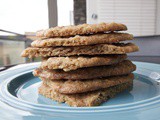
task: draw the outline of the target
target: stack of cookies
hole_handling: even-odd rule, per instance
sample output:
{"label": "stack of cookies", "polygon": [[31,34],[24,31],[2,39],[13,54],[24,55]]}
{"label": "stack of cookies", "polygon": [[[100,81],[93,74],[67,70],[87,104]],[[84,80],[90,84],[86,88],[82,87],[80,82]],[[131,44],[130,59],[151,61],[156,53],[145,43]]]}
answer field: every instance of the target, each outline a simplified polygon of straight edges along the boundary
{"label": "stack of cookies", "polygon": [[22,56],[31,58],[36,57],[42,57],[42,62],[39,68],[35,69],[33,73],[34,75],[39,77],[43,82],[39,88],[39,93],[47,97],[59,102],[64,102],[71,106],[97,106],[111,98],[122,91],[129,90],[132,88],[134,76],[132,73],[136,68],[136,67],[131,61],[127,60],[127,53],[138,51],[138,47],[132,43],[122,43],[122,41],[131,40],[133,39],[133,35],[126,33],[121,33],[116,31],[124,31],[128,29],[124,24],[114,23],[101,23],[99,24],[84,24],[76,26],[67,26],[50,28],[46,30],[42,30],[37,32],[37,36],[39,39],[32,42],[31,46],[23,51]]}

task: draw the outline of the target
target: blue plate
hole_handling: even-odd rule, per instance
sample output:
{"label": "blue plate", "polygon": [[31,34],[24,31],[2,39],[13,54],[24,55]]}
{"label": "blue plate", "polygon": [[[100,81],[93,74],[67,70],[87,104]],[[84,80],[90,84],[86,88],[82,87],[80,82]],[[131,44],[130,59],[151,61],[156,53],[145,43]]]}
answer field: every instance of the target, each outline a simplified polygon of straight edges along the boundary
{"label": "blue plate", "polygon": [[57,119],[101,119],[124,120],[144,120],[142,119],[149,120],[160,120],[160,114],[159,116],[160,106],[160,89],[159,82],[156,76],[160,70],[160,65],[147,63],[137,62],[133,62],[137,65],[137,69],[134,73],[135,77],[133,88],[130,92],[126,91],[116,96],[115,98],[111,99],[100,106],[94,107],[71,107],[63,103],[58,103],[42,96],[38,94],[37,90],[41,83],[40,79],[32,75],[32,71],[40,64],[38,63],[26,64],[17,66],[10,69],[1,73],[0,84],[0,104],[2,105],[2,109],[0,111],[0,116],[2,116],[6,119],[9,119],[8,116],[2,114],[6,114],[6,110],[13,116],[17,119],[29,120],[34,119],[45,119],[49,120],[54,118]]}

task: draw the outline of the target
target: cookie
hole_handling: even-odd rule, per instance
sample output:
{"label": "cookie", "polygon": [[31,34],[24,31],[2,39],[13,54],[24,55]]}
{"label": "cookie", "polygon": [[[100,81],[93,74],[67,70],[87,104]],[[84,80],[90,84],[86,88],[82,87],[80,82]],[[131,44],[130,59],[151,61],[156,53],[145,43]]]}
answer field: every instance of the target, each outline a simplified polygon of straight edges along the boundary
{"label": "cookie", "polygon": [[56,47],[42,48],[38,48],[30,47],[24,50],[21,55],[23,57],[27,57],[31,58],[36,57],[42,57],[59,56],[65,56],[82,55],[93,55],[116,54],[123,54],[137,51],[140,49],[135,44],[131,43],[125,43],[127,44],[121,43],[117,43],[115,44],[101,44],[89,46],[83,46],[67,47]]}
{"label": "cookie", "polygon": [[57,37],[72,36],[79,35],[90,34],[102,32],[119,31],[127,30],[127,29],[126,25],[118,23],[114,23],[115,22],[111,23],[107,23],[91,24],[83,24],[75,26],[71,25],[72,26],[66,26],[50,28],[45,30],[41,30],[36,33],[36,36],[41,37],[46,37],[48,38],[53,37]]}
{"label": "cookie", "polygon": [[77,57],[79,56],[71,57],[51,57],[47,59],[44,59],[42,62],[40,67],[43,69],[63,69],[64,71],[68,71],[75,70],[79,68],[89,67],[96,66],[109,65],[118,63],[126,59],[127,57],[126,53],[121,55],[111,55],[103,56],[93,57],[81,56]]}
{"label": "cookie", "polygon": [[64,102],[68,104],[69,106],[80,107],[84,107],[97,106],[104,102],[105,102],[111,98],[113,98],[117,94],[124,91],[125,90],[131,90],[133,85],[133,81],[126,83],[111,87],[107,88],[108,89],[99,90],[91,92],[75,94],[72,94],[68,95],[59,93],[55,91],[51,88],[45,84],[42,84],[39,88],[39,94],[44,95],[46,97],[59,102]]}
{"label": "cookie", "polygon": [[32,47],[47,47],[64,46],[73,46],[90,45],[96,44],[109,43],[116,43],[122,41],[128,40],[132,40],[133,39],[133,35],[126,33],[109,33],[107,34],[97,34],[85,36],[81,36],[77,35],[73,37],[65,38],[49,38],[37,40],[33,41],[31,44]]}
{"label": "cookie", "polygon": [[128,60],[125,60],[117,64],[113,65],[104,66],[94,67],[82,68],[75,70],[66,72],[62,70],[53,70],[45,69],[38,68],[33,71],[34,76],[42,77],[42,78],[54,80],[63,80],[61,79],[71,80],[90,79],[99,78],[111,76],[115,76],[128,74],[132,72],[136,69],[136,67],[132,62]]}
{"label": "cookie", "polygon": [[53,80],[49,80],[42,78],[41,78],[43,82],[44,83],[56,91],[56,92],[64,94],[74,94],[87,92],[92,91],[103,89],[117,85],[124,83],[127,83],[133,80],[134,79],[134,75],[132,74],[127,74],[129,75],[117,76],[105,78],[100,78],[87,80],[83,81],[85,80],[74,80],[76,81],[70,80],[56,80],[58,81]]}

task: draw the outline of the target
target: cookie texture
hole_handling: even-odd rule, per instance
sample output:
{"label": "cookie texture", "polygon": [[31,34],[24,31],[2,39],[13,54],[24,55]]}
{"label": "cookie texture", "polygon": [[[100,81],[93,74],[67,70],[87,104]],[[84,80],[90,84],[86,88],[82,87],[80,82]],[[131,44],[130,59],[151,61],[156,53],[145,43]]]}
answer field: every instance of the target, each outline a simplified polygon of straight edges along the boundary
{"label": "cookie texture", "polygon": [[116,43],[122,41],[128,40],[132,40],[133,39],[133,35],[126,33],[110,33],[106,34],[98,34],[83,36],[77,35],[73,37],[63,38],[48,38],[36,40],[31,43],[31,46],[34,47],[47,47],[64,46],[73,46],[90,45],[96,44],[109,43]]}
{"label": "cookie texture", "polygon": [[108,89],[99,90],[91,92],[75,94],[69,94],[71,95],[63,94],[59,93],[55,91],[55,90],[48,86],[44,83],[39,87],[39,94],[41,94],[45,96],[46,97],[59,102],[64,102],[71,106],[76,107],[86,107],[97,106],[113,97],[117,94],[124,91],[125,90],[131,90],[133,85],[133,81],[130,81],[132,82],[122,84],[112,87],[106,88]]}
{"label": "cookie texture", "polygon": [[89,46],[84,46],[68,47],[56,47],[42,48],[38,48],[30,47],[24,50],[21,55],[23,57],[27,57],[31,58],[36,57],[42,57],[59,56],[65,56],[82,55],[94,55],[111,54],[123,54],[137,51],[140,49],[135,44],[131,43],[125,43],[127,44],[121,43],[117,43],[115,44],[101,44]]}
{"label": "cookie texture", "polygon": [[95,33],[103,32],[118,31],[127,30],[127,29],[126,25],[118,23],[117,23],[111,22],[113,23],[107,23],[91,24],[83,24],[75,26],[71,25],[72,26],[65,26],[50,28],[45,30],[41,30],[36,33],[36,36],[41,37],[48,37],[46,38],[55,37],[59,37],[70,36],[81,35]]}
{"label": "cookie texture", "polygon": [[121,55],[114,55],[98,56],[94,57],[84,56],[66,57],[51,57],[47,59],[44,59],[42,62],[40,67],[43,69],[63,69],[64,71],[68,71],[75,70],[79,68],[89,67],[96,66],[109,65],[118,63],[126,59],[127,57],[126,53]]}
{"label": "cookie texture", "polygon": [[133,74],[129,74],[127,75],[119,76],[104,78],[100,78],[87,80],[83,81],[85,80],[74,80],[76,81],[70,80],[60,80],[54,81],[56,80],[51,81],[53,80],[49,80],[42,78],[41,78],[43,82],[44,83],[56,91],[56,92],[66,94],[74,94],[87,92],[92,91],[103,89],[117,85],[124,83],[127,83],[133,80],[134,79],[134,75]]}
{"label": "cookie texture", "polygon": [[94,67],[83,68],[71,71],[66,72],[62,70],[53,70],[45,69],[38,68],[33,71],[34,76],[43,77],[41,78],[56,80],[66,79],[67,80],[74,80],[85,79],[83,80],[90,79],[99,78],[111,76],[115,76],[128,74],[132,72],[136,69],[136,67],[132,62],[128,60],[125,60],[117,64],[113,65],[104,66]]}

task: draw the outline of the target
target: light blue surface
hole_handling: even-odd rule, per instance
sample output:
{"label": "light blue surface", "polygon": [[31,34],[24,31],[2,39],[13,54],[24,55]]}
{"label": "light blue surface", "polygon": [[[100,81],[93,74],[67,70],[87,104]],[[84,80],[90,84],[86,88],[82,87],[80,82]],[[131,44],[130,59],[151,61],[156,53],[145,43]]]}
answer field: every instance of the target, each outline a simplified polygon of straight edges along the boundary
{"label": "light blue surface", "polygon": [[118,95],[114,98],[105,103],[100,106],[96,107],[83,107],[79,108],[75,107],[70,107],[65,104],[60,104],[37,94],[37,89],[40,84],[39,78],[35,78],[30,72],[39,65],[39,63],[33,64],[34,63],[15,67],[0,74],[0,90],[1,88],[0,95],[0,120],[38,120],[43,119],[49,120],[53,118],[57,120],[68,119],[94,119],[92,120],[100,119],[123,120],[160,120],[160,113],[159,115],[160,107],[160,87],[157,81],[149,78],[149,73],[156,71],[156,72],[160,71],[160,65],[140,62],[135,62],[138,68],[135,73],[135,77],[133,89],[130,93],[126,91]]}

